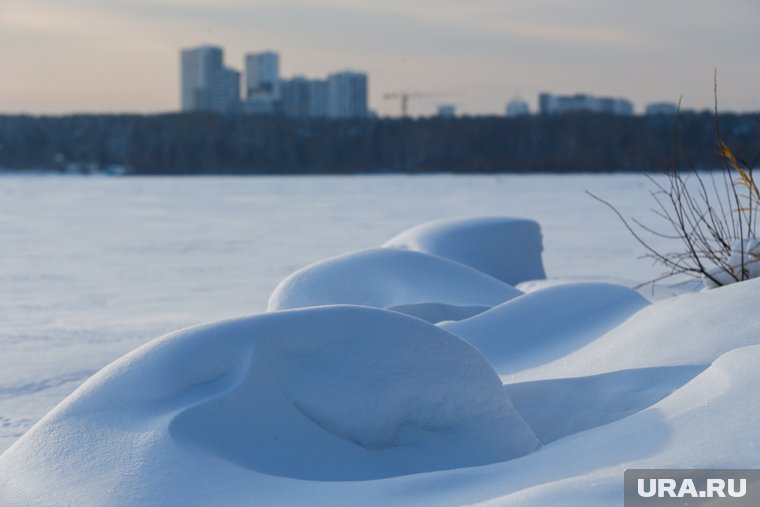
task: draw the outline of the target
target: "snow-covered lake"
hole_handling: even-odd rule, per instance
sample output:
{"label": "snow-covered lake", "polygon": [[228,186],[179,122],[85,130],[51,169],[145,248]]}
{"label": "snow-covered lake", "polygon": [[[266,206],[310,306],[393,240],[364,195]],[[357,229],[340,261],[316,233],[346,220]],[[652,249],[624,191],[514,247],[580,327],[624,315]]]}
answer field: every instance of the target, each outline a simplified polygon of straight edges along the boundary
{"label": "snow-covered lake", "polygon": [[623,210],[646,218],[650,202],[646,178],[640,175],[436,176],[119,178],[4,175],[0,179],[0,401],[0,452],[6,448],[92,373],[133,348],[165,332],[191,324],[264,311],[269,294],[282,278],[304,265],[348,251],[379,245],[404,229],[428,220],[460,216],[501,215],[533,218],[541,224],[544,240],[544,263],[548,277],[609,277],[640,281],[655,277],[659,269],[647,261],[634,259],[643,250],[627,235],[612,212],[585,194],[586,189],[611,200]]}

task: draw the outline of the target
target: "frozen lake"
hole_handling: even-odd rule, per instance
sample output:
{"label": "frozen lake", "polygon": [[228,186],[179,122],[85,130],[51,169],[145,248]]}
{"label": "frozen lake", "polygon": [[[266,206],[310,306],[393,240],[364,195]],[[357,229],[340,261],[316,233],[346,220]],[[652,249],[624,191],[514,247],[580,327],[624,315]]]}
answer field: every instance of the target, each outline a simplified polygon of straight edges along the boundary
{"label": "frozen lake", "polygon": [[615,278],[642,282],[659,274],[659,268],[636,258],[643,252],[610,211],[584,193],[586,189],[611,201],[626,213],[649,219],[649,184],[643,175],[442,176],[118,178],[30,176],[4,176],[0,177],[0,381],[0,453],[92,373],[123,354],[165,332],[191,324],[264,311],[269,293],[285,275],[304,265],[351,250],[377,246],[403,230],[424,221],[457,216],[500,215],[533,218],[541,224],[544,238],[544,263],[548,277]]}

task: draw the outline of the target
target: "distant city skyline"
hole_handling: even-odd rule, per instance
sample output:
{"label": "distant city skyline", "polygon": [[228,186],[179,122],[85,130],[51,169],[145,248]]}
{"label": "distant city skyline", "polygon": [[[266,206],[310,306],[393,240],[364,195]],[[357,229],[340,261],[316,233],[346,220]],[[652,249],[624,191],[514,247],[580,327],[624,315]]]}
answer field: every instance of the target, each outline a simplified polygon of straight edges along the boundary
{"label": "distant city skyline", "polygon": [[[245,67],[243,73],[227,65],[224,58],[224,47],[203,45],[180,50],[180,84],[181,110],[185,112],[206,111],[221,113],[273,114],[304,118],[362,118],[370,115],[368,104],[368,91],[369,81],[366,73],[354,70],[344,70],[331,72],[325,77],[308,78],[302,75],[287,77],[281,76],[279,72],[280,55],[275,50],[245,54]],[[241,77],[246,86],[241,91]]]}
{"label": "distant city skyline", "polygon": [[458,92],[455,98],[421,98],[410,103],[410,115],[434,114],[440,102],[455,105],[459,114],[504,114],[505,104],[518,95],[536,112],[541,91],[559,95],[585,94],[626,98],[634,103],[636,112],[641,114],[648,103],[683,101],[684,107],[700,110],[712,107],[712,69],[718,68],[719,103],[722,111],[760,111],[760,68],[755,61],[760,35],[755,26],[760,16],[760,3],[755,0],[686,0],[627,2],[620,0],[474,0],[467,2],[420,0],[411,5],[403,1],[337,0],[304,1],[180,0],[4,0],[0,7],[0,58],[3,62],[3,76],[0,80],[0,113],[59,114],[77,112],[166,112],[179,110],[177,49],[211,43],[225,48],[227,66],[244,69],[244,54],[274,49],[282,55],[281,76],[323,76],[341,67],[366,70],[371,79],[369,106],[381,115],[398,116],[399,101],[382,99],[390,92]]}

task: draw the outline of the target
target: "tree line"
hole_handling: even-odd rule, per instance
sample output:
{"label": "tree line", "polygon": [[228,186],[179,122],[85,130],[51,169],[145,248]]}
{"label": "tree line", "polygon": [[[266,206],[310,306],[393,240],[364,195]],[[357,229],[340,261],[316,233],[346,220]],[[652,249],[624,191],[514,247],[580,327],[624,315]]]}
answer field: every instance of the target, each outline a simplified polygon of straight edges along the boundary
{"label": "tree line", "polygon": [[669,116],[620,116],[587,113],[550,116],[395,119],[377,118],[349,120],[308,119],[203,113],[139,115],[0,116],[0,170],[96,170],[118,165],[136,174],[155,175],[228,174],[345,174],[396,172],[419,173],[595,172],[654,171],[671,167],[677,154],[678,164],[685,167],[690,161],[699,168],[711,169],[722,163],[716,151],[716,119],[724,141],[736,151],[751,160],[760,150],[757,118],[753,115],[722,114],[717,118],[709,112]]}

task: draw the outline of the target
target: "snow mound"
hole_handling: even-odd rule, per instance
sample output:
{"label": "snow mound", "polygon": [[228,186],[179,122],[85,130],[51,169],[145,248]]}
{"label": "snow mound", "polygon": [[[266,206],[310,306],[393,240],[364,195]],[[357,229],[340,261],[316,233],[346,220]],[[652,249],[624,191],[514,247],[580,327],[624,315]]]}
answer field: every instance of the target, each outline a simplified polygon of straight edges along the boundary
{"label": "snow mound", "polygon": [[705,366],[678,366],[643,368],[575,378],[555,379],[509,384],[505,386],[517,411],[532,428],[542,443],[548,443],[563,437],[618,420],[645,409],[669,395],[685,384],[706,368]]}
{"label": "snow mound", "polygon": [[541,258],[542,248],[542,237],[539,224],[535,221],[521,218],[486,217],[484,218],[467,218],[440,220],[421,224],[406,231],[386,242],[383,246],[388,247],[408,249],[441,256],[475,268],[511,285],[528,280],[546,278]]}
{"label": "snow mound", "polygon": [[611,330],[596,340],[558,359],[519,373],[515,379],[523,380],[592,375],[610,371],[658,366],[685,365],[706,365],[730,350],[749,345],[760,344],[760,314],[757,310],[760,297],[760,279],[753,279],[711,290],[695,293],[688,293],[674,298],[663,300],[640,311],[616,328]]}
{"label": "snow mound", "polygon": [[[496,374],[476,350],[459,338],[425,322],[395,312],[355,306],[334,306],[270,313],[185,329],[152,341],[103,369],[78,389],[0,457],[0,499],[33,498],[35,506],[55,497],[60,505],[141,504],[140,497],[158,505],[163,497],[175,505],[180,492],[198,505],[225,504],[219,497],[196,497],[209,477],[246,473],[248,488],[264,475],[324,481],[364,480],[437,470],[482,465],[512,459],[535,450],[540,443],[514,409]],[[251,498],[254,489],[234,497]],[[228,479],[224,489],[236,481]]]}
{"label": "snow mound", "polygon": [[[621,483],[624,471],[631,468],[757,468],[760,464],[760,439],[758,433],[757,419],[760,414],[760,398],[757,394],[757,387],[760,382],[760,344],[732,350],[722,355],[701,373],[670,395],[648,408],[618,421],[549,444],[539,452],[514,461],[498,465],[501,477],[522,473],[523,477],[512,476],[511,484],[505,486],[492,480],[491,501],[480,504],[485,506],[566,505],[593,507],[623,506]],[[488,489],[488,485],[480,484],[482,489]]]}
{"label": "snow mound", "polygon": [[471,318],[452,323],[440,323],[441,327],[465,339],[480,351],[502,376],[541,364],[563,356],[583,346],[611,329],[650,303],[636,291],[617,285],[602,283],[569,283],[549,287],[525,294]]}
{"label": "snow mound", "polygon": [[[512,287],[474,269],[446,259],[414,251],[383,248],[375,248],[346,254],[310,265],[290,275],[278,285],[269,299],[269,310],[278,310],[336,304],[353,304],[378,308],[399,307],[423,303],[435,303],[452,307],[493,306],[523,294]],[[446,307],[440,305],[438,314]]]}

